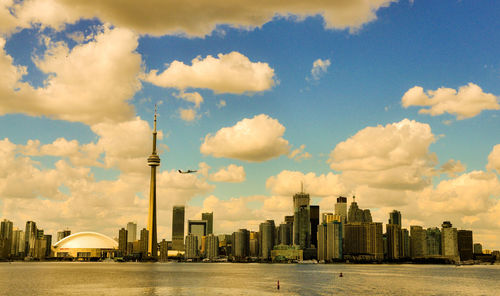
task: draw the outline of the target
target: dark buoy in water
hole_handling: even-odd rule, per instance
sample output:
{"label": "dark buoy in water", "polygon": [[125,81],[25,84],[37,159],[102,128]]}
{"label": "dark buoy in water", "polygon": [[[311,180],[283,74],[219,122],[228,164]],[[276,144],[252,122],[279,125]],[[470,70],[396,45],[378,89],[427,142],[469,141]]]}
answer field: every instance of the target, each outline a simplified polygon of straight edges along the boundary
{"label": "dark buoy in water", "polygon": [[280,288],[280,284],[278,279],[277,284],[277,290],[281,289]]}
{"label": "dark buoy in water", "polygon": [[341,273],[340,271],[339,277],[343,277],[342,271]]}

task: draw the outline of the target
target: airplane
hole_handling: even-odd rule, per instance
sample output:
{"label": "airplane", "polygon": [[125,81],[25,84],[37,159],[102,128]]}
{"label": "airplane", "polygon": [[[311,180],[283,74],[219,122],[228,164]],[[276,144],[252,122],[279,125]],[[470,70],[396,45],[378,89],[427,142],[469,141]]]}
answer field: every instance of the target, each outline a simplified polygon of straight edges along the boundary
{"label": "airplane", "polygon": [[198,171],[196,170],[190,170],[184,171],[178,170],[179,173],[184,174],[194,173]]}

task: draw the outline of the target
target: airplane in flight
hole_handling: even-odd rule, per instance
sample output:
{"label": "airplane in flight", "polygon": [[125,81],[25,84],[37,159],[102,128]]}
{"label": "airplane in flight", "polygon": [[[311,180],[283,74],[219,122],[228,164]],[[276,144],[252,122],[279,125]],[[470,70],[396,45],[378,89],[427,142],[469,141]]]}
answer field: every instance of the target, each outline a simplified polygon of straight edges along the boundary
{"label": "airplane in flight", "polygon": [[184,174],[188,174],[197,172],[197,170],[188,170],[186,171],[178,170],[179,173]]}

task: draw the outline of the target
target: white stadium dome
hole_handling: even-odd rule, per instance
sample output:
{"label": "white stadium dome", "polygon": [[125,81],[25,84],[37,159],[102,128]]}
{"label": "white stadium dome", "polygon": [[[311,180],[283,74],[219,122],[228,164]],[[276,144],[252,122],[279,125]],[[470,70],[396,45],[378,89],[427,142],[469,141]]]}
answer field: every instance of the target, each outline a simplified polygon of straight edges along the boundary
{"label": "white stadium dome", "polygon": [[99,233],[93,232],[79,232],[66,237],[57,242],[53,247],[64,248],[83,248],[106,249],[113,249],[118,248],[118,243],[114,240],[107,236]]}

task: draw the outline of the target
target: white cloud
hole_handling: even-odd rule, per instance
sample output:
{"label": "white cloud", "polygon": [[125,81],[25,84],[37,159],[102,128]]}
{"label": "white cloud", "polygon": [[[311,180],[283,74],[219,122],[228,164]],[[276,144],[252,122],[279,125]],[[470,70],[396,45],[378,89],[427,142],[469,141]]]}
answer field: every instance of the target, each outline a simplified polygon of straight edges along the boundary
{"label": "white cloud", "polygon": [[177,94],[174,94],[175,97],[182,99],[189,102],[194,103],[196,108],[199,108],[200,106],[204,101],[203,97],[197,92],[191,92],[193,93],[185,92],[182,91]]}
{"label": "white cloud", "polygon": [[315,197],[319,197],[336,196],[346,194],[348,190],[340,180],[339,175],[332,173],[317,175],[312,172],[305,174],[301,172],[284,170],[277,175],[269,177],[266,182],[266,186],[274,195],[285,196],[293,196],[294,193],[300,192],[302,184],[304,187],[304,191]]}
{"label": "white cloud", "polygon": [[496,170],[499,175],[500,173],[500,144],[498,144],[494,146],[491,152],[488,157],[488,161],[487,168],[489,170]]}
{"label": "white cloud", "polygon": [[435,173],[433,168],[437,163],[437,158],[435,154],[429,152],[428,147],[436,140],[429,125],[405,119],[401,121],[384,126],[366,127],[345,141],[338,144],[331,152],[328,161],[332,169],[342,172],[342,177],[356,184],[366,184],[373,187],[392,189],[408,189],[415,190],[423,188],[430,183],[430,177]]}
{"label": "white cloud", "polygon": [[299,162],[303,160],[311,158],[313,156],[309,153],[304,151],[305,147],[305,145],[304,144],[299,147],[300,148],[295,149],[288,154],[288,158],[293,159],[298,162]]}
{"label": "white cloud", "polygon": [[[134,108],[127,102],[141,86],[138,77],[141,70],[141,56],[135,52],[137,45],[137,35],[127,30],[121,29],[105,29],[96,35],[94,40],[85,44],[76,45],[71,51],[65,43],[47,41],[49,47],[44,56],[34,58],[35,65],[43,72],[49,75],[43,87],[34,89],[29,83],[20,82],[20,78],[26,73],[26,68],[12,65],[12,58],[6,54],[4,50],[0,50],[0,63],[3,70],[0,79],[0,94],[3,98],[0,102],[0,114],[17,113],[22,113],[33,116],[46,116],[50,118],[94,124],[107,121],[125,121],[133,118]],[[0,38],[0,47],[6,42]]]}
{"label": "white cloud", "polygon": [[217,131],[215,135],[207,134],[200,148],[200,152],[206,155],[211,155],[218,158],[223,157],[236,159],[253,162],[259,162],[268,160],[288,153],[289,149],[288,141],[282,138],[286,128],[276,120],[264,114],[259,114],[250,119],[246,118],[240,121],[231,127],[225,127]]}
{"label": "white cloud", "polygon": [[458,89],[458,93],[455,89],[447,88],[440,88],[434,91],[429,90],[425,94],[421,86],[415,86],[407,91],[402,98],[402,104],[406,109],[410,106],[422,106],[430,108],[419,109],[419,113],[428,114],[435,116],[447,113],[455,115],[459,120],[471,118],[480,114],[484,110],[499,110],[500,106],[498,102],[498,98],[493,94],[483,92],[479,86],[473,83],[469,83],[468,85],[462,86]]}
{"label": "white cloud", "polygon": [[188,88],[204,88],[213,90],[216,93],[232,93],[237,94],[258,92],[271,89],[275,85],[274,76],[274,71],[267,63],[257,62],[252,62],[245,56],[237,52],[232,52],[228,54],[219,54],[215,57],[209,55],[203,59],[199,56],[191,61],[192,65],[190,66],[178,61],[174,61],[162,72],[158,75],[158,70],[153,70],[144,76],[144,80],[158,86],[177,88],[182,90]]}
{"label": "white cloud", "polygon": [[189,122],[194,121],[197,117],[197,113],[195,109],[190,108],[186,109],[182,108],[179,108],[179,113],[182,120]]}
{"label": "white cloud", "polygon": [[112,0],[31,0],[15,6],[12,1],[3,1],[8,8],[14,8],[18,19],[13,20],[5,11],[4,15],[9,17],[4,28],[12,30],[15,25],[25,27],[33,23],[40,23],[44,26],[50,26],[56,28],[62,28],[65,23],[73,23],[82,18],[90,19],[96,17],[102,21],[111,23],[117,27],[129,28],[141,34],[161,35],[170,34],[184,34],[201,37],[209,34],[222,24],[241,29],[250,29],[261,26],[277,17],[297,16],[299,21],[309,16],[322,15],[326,28],[333,29],[348,29],[355,31],[365,24],[376,19],[376,12],[382,7],[388,6],[397,0],[334,1],[324,0],[306,2],[299,0],[290,0],[285,2],[277,0],[256,1],[220,0],[188,2],[179,0],[152,0],[148,5],[132,0],[124,0],[118,5]]}
{"label": "white cloud", "polygon": [[313,66],[311,70],[311,75],[314,80],[319,80],[323,74],[327,73],[328,69],[328,68],[331,64],[330,60],[329,59],[321,60],[323,59],[318,59],[313,62]]}
{"label": "white cloud", "polygon": [[234,164],[230,164],[227,168],[222,168],[218,171],[217,172],[210,175],[210,180],[213,181],[218,182],[222,182],[239,183],[245,181],[246,175],[245,171],[243,166],[238,166]]}
{"label": "white cloud", "polygon": [[227,105],[226,101],[221,99],[217,105],[217,106],[219,109],[225,107]]}
{"label": "white cloud", "polygon": [[466,167],[462,164],[460,160],[456,161],[452,159],[448,161],[440,167],[439,172],[447,174],[451,177],[456,177],[457,173],[461,173],[465,171]]}

